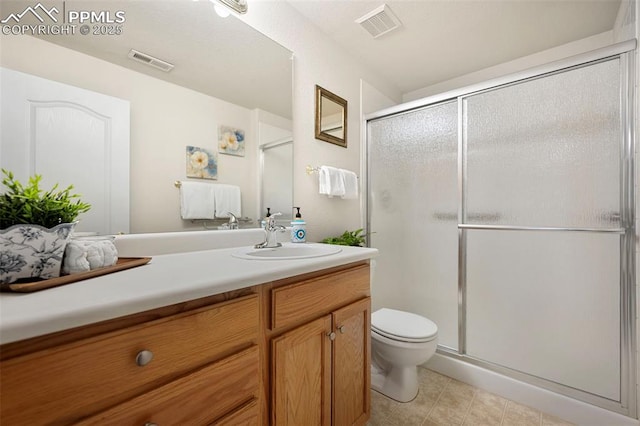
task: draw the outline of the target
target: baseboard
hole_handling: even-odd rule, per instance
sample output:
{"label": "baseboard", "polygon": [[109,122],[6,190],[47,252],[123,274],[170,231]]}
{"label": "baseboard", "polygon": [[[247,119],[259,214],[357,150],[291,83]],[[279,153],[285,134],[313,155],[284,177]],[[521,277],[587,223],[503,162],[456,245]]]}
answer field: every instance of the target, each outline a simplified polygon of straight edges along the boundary
{"label": "baseboard", "polygon": [[639,421],[608,410],[585,403],[508,377],[503,375],[448,356],[436,353],[424,366],[430,369],[463,382],[550,414],[579,425],[608,426],[640,426]]}

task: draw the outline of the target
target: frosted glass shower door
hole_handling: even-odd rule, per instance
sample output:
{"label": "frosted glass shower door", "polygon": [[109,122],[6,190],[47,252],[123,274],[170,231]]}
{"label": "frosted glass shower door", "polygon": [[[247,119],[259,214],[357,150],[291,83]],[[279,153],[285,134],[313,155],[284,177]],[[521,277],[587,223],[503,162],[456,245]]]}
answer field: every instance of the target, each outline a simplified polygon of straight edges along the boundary
{"label": "frosted glass shower door", "polygon": [[425,316],[435,322],[439,329],[439,344],[457,349],[458,343],[457,234],[457,150],[458,146],[457,125],[458,120],[457,105],[455,101],[368,122],[369,199],[369,215],[370,245],[379,249],[381,255],[376,258],[372,280],[374,309],[385,307],[405,310]]}
{"label": "frosted glass shower door", "polygon": [[621,311],[621,242],[623,238],[622,195],[625,190],[622,155],[620,65],[617,59],[598,63],[469,96],[463,99],[463,139],[464,153],[463,224],[466,261],[465,299],[466,303],[466,353],[475,358],[615,401],[621,400]]}

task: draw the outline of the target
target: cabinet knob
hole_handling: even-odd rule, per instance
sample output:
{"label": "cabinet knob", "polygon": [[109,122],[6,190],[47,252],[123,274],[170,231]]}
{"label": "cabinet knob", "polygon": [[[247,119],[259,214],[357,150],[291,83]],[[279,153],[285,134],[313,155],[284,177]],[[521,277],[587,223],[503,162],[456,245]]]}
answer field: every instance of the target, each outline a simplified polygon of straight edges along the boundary
{"label": "cabinet knob", "polygon": [[[151,351],[147,350],[141,350],[136,356],[136,364],[139,366],[145,366],[151,362],[153,358],[153,354]],[[148,426],[153,426],[154,424],[149,422]]]}
{"label": "cabinet knob", "polygon": [[342,334],[344,334],[346,329],[344,325],[341,325],[343,326],[338,327],[338,331]]}
{"label": "cabinet knob", "polygon": [[334,332],[329,332],[331,333],[327,333],[327,335],[331,341],[335,340],[336,336],[336,333]]}
{"label": "cabinet knob", "polygon": [[156,423],[150,422],[146,422],[144,426],[159,426]]}

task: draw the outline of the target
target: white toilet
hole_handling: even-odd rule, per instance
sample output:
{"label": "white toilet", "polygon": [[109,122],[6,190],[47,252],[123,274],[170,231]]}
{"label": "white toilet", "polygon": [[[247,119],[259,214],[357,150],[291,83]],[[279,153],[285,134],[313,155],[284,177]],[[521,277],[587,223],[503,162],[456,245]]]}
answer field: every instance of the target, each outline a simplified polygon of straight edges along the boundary
{"label": "white toilet", "polygon": [[428,319],[416,314],[385,308],[373,312],[371,319],[372,364],[371,369],[371,388],[399,402],[407,402],[413,400],[418,392],[417,366],[429,360],[435,352],[437,345],[437,325]]}

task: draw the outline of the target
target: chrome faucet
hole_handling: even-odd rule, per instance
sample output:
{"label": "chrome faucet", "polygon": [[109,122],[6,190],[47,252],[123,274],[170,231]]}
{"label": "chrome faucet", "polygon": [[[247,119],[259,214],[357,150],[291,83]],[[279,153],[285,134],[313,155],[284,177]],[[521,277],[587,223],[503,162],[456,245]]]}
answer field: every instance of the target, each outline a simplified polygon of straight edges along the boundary
{"label": "chrome faucet", "polygon": [[283,245],[277,242],[277,232],[286,232],[286,227],[276,224],[276,217],[281,215],[283,213],[277,212],[266,218],[266,224],[264,229],[265,233],[265,240],[261,243],[255,245],[254,248],[258,249],[263,248],[273,248],[280,247]]}
{"label": "chrome faucet", "polygon": [[229,216],[229,222],[228,220],[229,229],[233,230],[239,228],[237,217],[232,213],[231,212],[227,212],[227,213]]}

